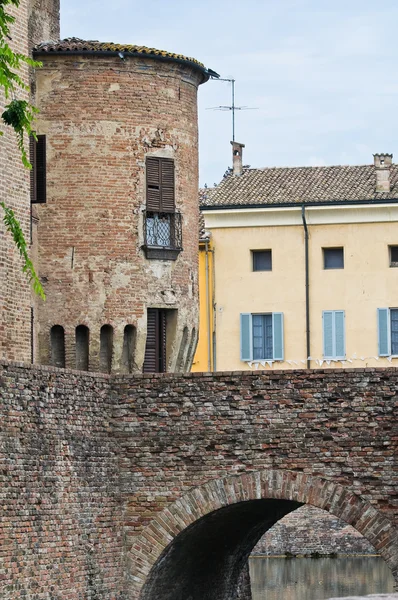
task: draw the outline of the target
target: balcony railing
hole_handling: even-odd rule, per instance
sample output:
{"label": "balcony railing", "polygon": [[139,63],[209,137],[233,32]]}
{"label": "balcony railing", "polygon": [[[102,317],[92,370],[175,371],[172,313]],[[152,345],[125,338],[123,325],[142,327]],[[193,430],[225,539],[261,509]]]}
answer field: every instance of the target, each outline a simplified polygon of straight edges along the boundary
{"label": "balcony railing", "polygon": [[155,258],[169,260],[176,260],[178,254],[182,249],[182,219],[180,213],[165,213],[144,211],[143,228],[144,226],[144,248],[147,258]]}

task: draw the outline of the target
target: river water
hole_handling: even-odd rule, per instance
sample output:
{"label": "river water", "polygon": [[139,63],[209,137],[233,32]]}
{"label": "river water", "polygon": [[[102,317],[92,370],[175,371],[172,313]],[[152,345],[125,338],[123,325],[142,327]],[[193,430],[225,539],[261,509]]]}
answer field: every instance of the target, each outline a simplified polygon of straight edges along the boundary
{"label": "river water", "polygon": [[394,581],[390,570],[381,558],[372,556],[348,557],[334,558],[294,558],[254,557],[250,559],[250,571],[253,600],[323,600],[329,598],[394,592]]}

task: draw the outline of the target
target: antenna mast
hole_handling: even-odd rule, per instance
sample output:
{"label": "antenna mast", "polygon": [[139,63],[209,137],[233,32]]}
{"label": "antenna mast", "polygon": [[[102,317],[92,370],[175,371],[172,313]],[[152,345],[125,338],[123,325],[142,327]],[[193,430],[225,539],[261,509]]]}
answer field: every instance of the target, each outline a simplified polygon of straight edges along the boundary
{"label": "antenna mast", "polygon": [[210,77],[213,79],[219,81],[223,81],[231,83],[232,91],[232,101],[230,106],[221,106],[208,108],[207,110],[212,110],[231,111],[232,115],[232,141],[235,142],[235,110],[255,110],[255,108],[251,108],[244,106],[235,106],[235,79]]}

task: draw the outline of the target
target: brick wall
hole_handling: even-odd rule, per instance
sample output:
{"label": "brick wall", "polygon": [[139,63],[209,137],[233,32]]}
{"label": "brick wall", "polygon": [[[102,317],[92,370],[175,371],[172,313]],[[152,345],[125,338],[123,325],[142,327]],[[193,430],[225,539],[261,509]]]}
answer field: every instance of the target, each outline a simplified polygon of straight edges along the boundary
{"label": "brick wall", "polygon": [[2,600],[32,599],[51,600],[123,600],[123,564],[121,514],[118,492],[118,469],[116,448],[109,431],[110,393],[108,377],[83,375],[49,368],[38,369],[0,363],[0,419],[1,427],[0,450],[0,503],[1,507],[0,532],[0,583]]}
{"label": "brick wall", "polygon": [[[6,232],[2,220],[2,208],[0,211],[0,358],[30,362],[31,358],[31,307],[35,301],[32,297],[28,280],[22,272],[22,262],[16,250],[10,234]],[[5,134],[1,137],[0,150],[0,201],[4,201],[14,212],[21,224],[26,241],[30,245],[30,216],[29,171],[23,167],[14,132],[0,122],[0,128]],[[14,51],[28,55],[34,43],[41,41],[43,35],[59,35],[59,0],[21,0],[18,9],[8,6],[7,11],[15,15],[16,21],[12,27],[10,45]],[[26,84],[33,82],[33,73],[29,74],[27,66],[22,66],[20,74]],[[20,90],[17,98],[29,100],[29,93],[25,90]],[[9,102],[0,93],[0,115],[3,111],[3,107]]]}
{"label": "brick wall", "polygon": [[[50,330],[53,325],[61,325],[66,332],[66,367],[75,367],[75,327],[85,324],[90,330],[90,371],[99,370],[99,348],[100,330],[103,325],[111,325],[114,330],[113,371],[122,371],[123,332],[126,325],[134,325],[137,331],[133,369],[141,371],[145,351],[147,307],[178,310],[177,317],[168,327],[168,371],[184,370],[193,329],[197,329],[197,247],[198,211],[197,88],[203,75],[188,65],[152,60],[144,57],[64,56],[51,54],[38,56],[45,64],[37,75],[37,101],[40,111],[38,131],[47,138],[47,203],[36,207],[39,266],[48,301],[39,307],[39,363],[49,364]],[[183,214],[183,250],[175,261],[146,259],[143,249],[143,211],[146,205],[145,162],[147,156],[158,156],[175,159],[176,209]],[[181,361],[177,361],[185,327],[188,331]]]}
{"label": "brick wall", "polygon": [[[138,597],[146,580],[151,583],[141,598],[152,600],[181,584],[209,591],[209,599],[225,600],[247,553],[263,533],[290,511],[307,502],[345,519],[368,537],[398,576],[398,537],[390,522],[397,517],[397,440],[396,420],[398,373],[395,369],[264,373],[110,376],[0,363],[0,503],[3,512],[0,522],[1,553],[0,572],[4,600],[82,600],[119,600]],[[163,554],[164,588],[159,583],[156,561]],[[178,555],[185,565],[183,571],[175,571]],[[191,566],[186,556],[196,557]],[[197,584],[190,585],[194,573]]]}
{"label": "brick wall", "polygon": [[[3,209],[0,209],[0,358],[11,360],[17,360],[30,361],[31,301],[29,284],[25,276],[22,272],[22,261],[16,249],[10,234],[6,232],[3,222]],[[8,207],[12,208],[20,222],[26,241],[30,242],[30,218],[29,173],[23,166],[15,135],[12,129],[4,125],[1,120],[0,129],[4,134],[0,140],[0,201],[4,201]],[[7,11],[13,14],[16,18],[16,22],[11,28],[11,37],[10,44],[13,50],[24,54],[28,54],[28,0],[22,0],[18,9],[7,6]],[[28,67],[22,67],[20,74],[24,82],[28,83]],[[9,102],[0,92],[0,115],[5,105]],[[28,100],[28,91],[21,90],[18,94],[18,98]]]}

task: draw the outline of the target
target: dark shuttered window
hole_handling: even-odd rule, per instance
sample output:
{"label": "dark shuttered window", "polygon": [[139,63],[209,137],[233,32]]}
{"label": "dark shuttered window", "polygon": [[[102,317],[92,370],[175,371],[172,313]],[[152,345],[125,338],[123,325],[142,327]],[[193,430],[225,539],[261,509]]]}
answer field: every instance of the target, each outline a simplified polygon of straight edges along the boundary
{"label": "dark shuttered window", "polygon": [[143,372],[166,372],[166,311],[159,309],[148,309],[147,314],[147,334]]}
{"label": "dark shuttered window", "polygon": [[155,212],[170,213],[175,212],[175,190],[174,167],[174,160],[155,157],[148,157],[146,161],[147,193],[146,203],[147,211]]}
{"label": "dark shuttered window", "polygon": [[31,191],[31,203],[46,203],[46,136],[42,135],[37,135],[37,142],[34,137],[30,135],[30,160],[32,167],[30,175]]}

